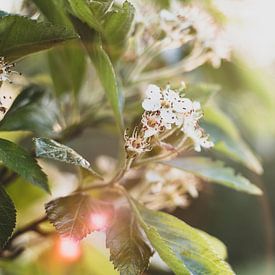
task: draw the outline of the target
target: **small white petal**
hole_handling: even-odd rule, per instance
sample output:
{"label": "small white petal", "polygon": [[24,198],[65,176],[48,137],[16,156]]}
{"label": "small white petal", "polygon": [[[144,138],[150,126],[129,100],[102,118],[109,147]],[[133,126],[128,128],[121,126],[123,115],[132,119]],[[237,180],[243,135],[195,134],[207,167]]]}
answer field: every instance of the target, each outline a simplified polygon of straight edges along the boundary
{"label": "small white petal", "polygon": [[174,123],[176,120],[176,115],[171,111],[173,110],[169,109],[162,108],[160,111],[160,115],[164,122],[167,123]]}
{"label": "small white petal", "polygon": [[196,101],[193,102],[193,107],[194,111],[200,111],[201,110],[201,106],[200,102]]}
{"label": "small white petal", "polygon": [[143,103],[142,101],[142,106],[144,110],[149,111],[156,111],[160,109],[161,105],[160,101],[158,100],[144,99]]}
{"label": "small white petal", "polygon": [[158,98],[159,99],[161,95],[161,90],[157,85],[151,84],[147,87],[145,94],[146,94],[146,97],[154,98]]}

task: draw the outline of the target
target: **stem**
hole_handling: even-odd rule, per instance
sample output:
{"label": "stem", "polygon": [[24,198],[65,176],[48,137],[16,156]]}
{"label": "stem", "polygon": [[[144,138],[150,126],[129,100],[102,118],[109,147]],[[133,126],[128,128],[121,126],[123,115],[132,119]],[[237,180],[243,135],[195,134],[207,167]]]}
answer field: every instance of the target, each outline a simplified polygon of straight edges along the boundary
{"label": "stem", "polygon": [[137,167],[153,162],[168,160],[177,156],[184,150],[187,148],[184,145],[184,144],[188,138],[189,137],[184,137],[179,143],[175,149],[174,151],[167,153],[151,157],[143,159],[139,161],[135,164],[135,167]]}
{"label": "stem", "polygon": [[135,64],[128,74],[126,78],[130,82],[137,79],[139,75],[143,70],[153,59],[155,57],[160,54],[162,48],[162,44],[161,41],[158,41],[151,45],[140,55]]}
{"label": "stem", "polygon": [[44,222],[47,221],[47,216],[44,216],[40,218],[21,228],[16,231],[15,232],[9,240],[5,247],[1,250],[0,251],[0,258],[3,259],[10,259],[10,260],[14,259],[24,252],[25,248],[20,246],[16,247],[17,246],[13,247],[13,241],[22,235],[28,232],[32,231],[36,232],[42,236],[47,236],[52,233],[45,232],[40,229],[39,225]]}
{"label": "stem", "polygon": [[95,184],[88,186],[85,187],[77,190],[74,192],[72,193],[79,193],[92,190],[97,189],[102,189],[110,187],[109,183],[101,183],[99,184]]}
{"label": "stem", "polygon": [[129,170],[134,160],[134,158],[132,157],[126,159],[124,167],[108,182],[109,187],[110,186],[114,186],[114,184],[120,181],[128,170]]}
{"label": "stem", "polygon": [[168,131],[162,135],[159,136],[159,141],[162,141],[166,139],[172,135],[181,128],[178,127],[176,127]]}
{"label": "stem", "polygon": [[135,81],[137,83],[157,80],[170,78],[183,73],[189,72],[199,67],[205,63],[208,59],[208,55],[203,53],[201,49],[194,49],[190,56],[175,64],[174,65],[163,68],[156,70],[151,71],[141,74],[139,78]]}
{"label": "stem", "polygon": [[40,218],[27,225],[16,231],[15,232],[10,239],[9,242],[8,246],[18,237],[25,233],[29,231],[36,231],[37,233],[37,229],[40,224],[48,220],[47,216],[44,216]]}
{"label": "stem", "polygon": [[3,186],[7,186],[12,182],[18,177],[18,174],[17,174],[13,172],[14,173],[12,173],[8,176],[4,178],[1,182],[2,187]]}

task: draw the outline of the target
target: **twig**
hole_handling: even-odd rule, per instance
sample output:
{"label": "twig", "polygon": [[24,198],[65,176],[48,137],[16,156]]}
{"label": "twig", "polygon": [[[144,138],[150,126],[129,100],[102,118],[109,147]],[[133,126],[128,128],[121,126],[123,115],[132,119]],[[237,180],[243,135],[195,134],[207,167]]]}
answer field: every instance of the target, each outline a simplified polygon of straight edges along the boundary
{"label": "twig", "polygon": [[10,239],[7,246],[8,246],[18,237],[26,233],[26,232],[33,231],[40,233],[40,230],[37,230],[38,226],[42,223],[48,220],[47,216],[44,216],[40,218],[21,228],[16,231],[15,232]]}

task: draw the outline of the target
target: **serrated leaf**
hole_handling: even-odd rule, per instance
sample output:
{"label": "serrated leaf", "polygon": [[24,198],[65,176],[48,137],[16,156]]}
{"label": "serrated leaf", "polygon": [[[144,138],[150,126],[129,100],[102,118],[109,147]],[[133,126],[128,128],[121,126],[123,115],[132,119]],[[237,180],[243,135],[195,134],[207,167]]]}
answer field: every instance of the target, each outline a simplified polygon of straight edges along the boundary
{"label": "serrated leaf", "polygon": [[157,211],[152,211],[137,203],[132,201],[131,203],[140,223],[152,245],[158,253],[162,259],[171,269],[176,275],[191,274],[197,275],[202,274],[217,274],[230,275],[234,273],[228,264],[222,260],[205,239],[197,230],[175,217],[166,213]]}
{"label": "serrated leaf", "polygon": [[112,206],[108,203],[94,199],[87,195],[81,194],[76,194],[70,196],[58,198],[46,204],[45,208],[49,221],[54,225],[56,229],[63,237],[72,239],[77,240],[81,240],[89,234],[99,229],[91,223],[91,215],[93,214],[104,215],[108,220],[109,223],[113,214],[113,210]]}
{"label": "serrated leaf", "polygon": [[12,200],[11,199],[2,187],[0,185],[0,248],[3,248],[11,236],[15,227],[16,223],[16,210]]}
{"label": "serrated leaf", "polygon": [[152,251],[145,241],[143,236],[138,225],[135,217],[128,208],[122,208],[117,211],[114,221],[111,227],[109,227],[106,233],[106,244],[107,248],[110,248],[110,260],[114,263],[115,268],[119,270],[121,275],[135,275],[142,274],[147,269],[149,264],[149,260],[152,255]]}
{"label": "serrated leaf", "polygon": [[117,124],[122,133],[123,125],[122,110],[121,103],[121,95],[118,87],[118,83],[116,77],[115,71],[109,57],[103,48],[100,36],[86,25],[82,23],[76,18],[72,18],[74,25],[76,29],[80,35],[84,45],[94,65],[97,72],[98,76],[105,91],[108,99],[113,110]]}
{"label": "serrated leaf", "polygon": [[56,110],[54,106],[49,103],[48,96],[44,88],[37,86],[31,86],[24,89],[15,100],[11,108],[7,113],[4,118],[0,123],[0,131],[31,131],[38,134],[42,134],[48,136],[53,136],[53,126],[56,119]]}
{"label": "serrated leaf", "polygon": [[94,175],[102,179],[102,177],[95,172],[91,167],[91,164],[85,159],[75,151],[71,148],[65,145],[59,143],[51,139],[45,138],[39,137],[41,138],[34,138],[36,156],[45,158],[52,159],[70,164],[76,165],[88,170],[89,171]]}
{"label": "serrated leaf", "polygon": [[261,164],[255,155],[241,137],[239,131],[229,117],[227,116],[221,111],[216,108],[210,107],[204,109],[205,114],[204,118],[206,123],[201,124],[210,135],[215,144],[214,150],[222,153],[230,157],[235,160],[240,162],[253,171],[259,174],[263,173],[263,169]]}
{"label": "serrated leaf", "polygon": [[29,54],[43,50],[48,49],[61,43],[65,41],[77,38],[77,34],[67,28],[63,26],[56,26],[49,23],[43,22],[39,22],[22,16],[16,15],[7,15],[9,16],[0,17],[0,56],[3,56],[7,58],[7,60],[12,61]]}
{"label": "serrated leaf", "polygon": [[235,173],[233,169],[229,167],[225,167],[224,163],[220,161],[214,161],[209,158],[203,157],[188,157],[184,158],[176,159],[163,163],[170,166],[175,168],[180,169],[193,174],[207,181],[214,182],[228,187],[233,189],[255,195],[261,195],[262,191],[255,185],[253,184],[247,179],[240,175]]}
{"label": "serrated leaf", "polygon": [[47,182],[47,178],[45,174],[41,169],[36,160],[26,151],[14,143],[4,139],[0,139],[0,160],[3,164],[13,171],[17,173],[26,180],[31,183],[45,190],[45,191],[50,192],[49,187]]}

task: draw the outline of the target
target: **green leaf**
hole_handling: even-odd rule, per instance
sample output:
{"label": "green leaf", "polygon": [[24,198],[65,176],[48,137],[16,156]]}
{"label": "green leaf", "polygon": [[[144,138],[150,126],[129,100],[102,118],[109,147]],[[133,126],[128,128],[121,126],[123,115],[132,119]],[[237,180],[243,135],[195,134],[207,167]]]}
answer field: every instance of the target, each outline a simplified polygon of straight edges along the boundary
{"label": "green leaf", "polygon": [[46,0],[48,1],[40,0],[32,0],[38,8],[49,21],[50,22],[57,25],[65,26],[73,30],[73,27],[66,13],[65,6],[62,0]]}
{"label": "green leaf", "polygon": [[209,246],[211,246],[211,250],[215,252],[221,259],[225,260],[227,257],[227,249],[225,245],[218,239],[214,237],[203,231],[197,229],[196,231],[208,242]]}
{"label": "green leaf", "polygon": [[242,139],[238,130],[234,124],[229,117],[216,108],[209,107],[204,109],[205,114],[204,118],[206,123],[201,124],[210,135],[215,144],[214,150],[222,153],[230,157],[235,160],[240,162],[253,171],[259,174],[261,174],[263,171],[262,165],[246,143]]}
{"label": "green leaf", "polygon": [[[24,89],[15,100],[11,108],[7,113],[4,118],[0,123],[0,131],[30,131],[38,134],[42,134],[48,136],[53,136],[53,126],[56,119],[56,111],[55,106],[49,104],[46,92],[44,88],[37,86],[31,86]],[[46,102],[46,108],[44,107]]]}
{"label": "green leaf", "polygon": [[56,26],[49,23],[41,22],[17,15],[10,15],[8,16],[0,17],[0,56],[4,56],[10,61],[15,60],[26,55],[43,50],[48,49],[61,43],[65,41],[77,38],[77,34],[67,28],[63,26]]}
{"label": "green leaf", "polygon": [[81,194],[76,194],[70,196],[58,198],[46,204],[45,207],[48,219],[54,225],[56,229],[63,237],[70,238],[76,240],[80,240],[82,239],[92,232],[102,229],[97,228],[91,221],[91,215],[95,214],[98,215],[104,215],[109,223],[113,214],[113,210],[112,206],[108,203],[94,199],[87,195]]}
{"label": "green leaf", "polygon": [[255,195],[261,195],[262,191],[255,185],[252,184],[249,180],[238,174],[235,174],[235,171],[229,167],[225,167],[223,162],[219,161],[214,161],[208,158],[202,157],[188,157],[184,158],[176,159],[163,163],[165,164],[185,171],[193,174],[207,181],[211,181],[228,187],[233,189]]}
{"label": "green leaf", "polygon": [[108,53],[110,54],[111,58],[116,60],[123,52],[129,33],[131,29],[135,13],[135,9],[133,5],[129,2],[125,1],[122,7],[118,6],[114,9],[107,13],[103,26],[103,34],[104,38],[107,42],[106,48],[108,49]]}
{"label": "green leaf", "polygon": [[116,77],[115,71],[109,57],[103,48],[102,44],[101,39],[97,33],[92,30],[86,25],[82,23],[76,18],[72,18],[74,25],[76,29],[80,35],[84,45],[94,65],[97,72],[99,78],[108,98],[113,110],[118,127],[122,132],[123,126],[123,121],[121,109],[121,95],[118,87],[118,83]]}
{"label": "green leaf", "polygon": [[134,18],[135,10],[133,6],[130,2],[126,1],[121,5],[113,4],[114,1],[109,0],[99,1],[91,1],[91,2],[75,0],[69,0],[71,8],[73,14],[83,22],[87,24],[90,28],[97,31],[101,36],[105,43],[103,43],[109,54],[112,60],[116,60],[122,53],[130,30],[132,26],[132,23]]}
{"label": "green leaf", "polygon": [[84,52],[81,45],[77,42],[73,42],[61,47],[56,48],[51,50],[48,55],[49,66],[52,78],[57,95],[62,95],[66,92],[73,91],[75,96],[77,95],[82,85],[83,80],[85,75],[86,65],[86,61]]}
{"label": "green leaf", "polygon": [[3,188],[0,185],[0,248],[3,248],[11,236],[15,227],[16,223],[16,210],[12,200],[10,198]]}
{"label": "green leaf", "polygon": [[[78,41],[72,41],[49,52],[48,57],[49,64],[51,75],[57,95],[62,95],[64,92],[73,91],[75,95],[79,92],[85,75],[86,63],[84,51],[81,45]],[[45,1],[43,0],[32,0],[50,22],[57,25],[62,25],[67,27],[73,30],[73,27],[65,11],[65,6],[61,3],[64,1],[52,0]]]}
{"label": "green leaf", "polygon": [[150,257],[152,256],[152,252],[150,248],[146,243],[143,237],[135,217],[128,208],[122,208],[117,211],[115,220],[111,227],[109,227],[106,233],[106,244],[107,248],[110,248],[110,259],[114,264],[115,268],[119,270],[121,274],[130,275],[143,274],[148,267]]}
{"label": "green leaf", "polygon": [[0,139],[0,161],[6,166],[13,171],[17,173],[29,182],[43,189],[48,192],[50,192],[46,176],[37,163],[37,161],[26,151],[14,143],[4,139]]}
{"label": "green leaf", "polygon": [[51,139],[40,137],[42,138],[34,138],[35,145],[36,157],[40,157],[57,160],[57,161],[64,162],[70,164],[76,165],[88,170],[94,175],[102,179],[102,177],[95,172],[91,167],[91,164],[79,154],[69,147],[65,145],[59,143]]}
{"label": "green leaf", "polygon": [[221,274],[225,275],[234,274],[234,273],[228,264],[222,260],[209,243],[198,231],[179,219],[163,212],[149,210],[143,206],[135,202],[131,201],[132,206],[139,220],[140,224],[144,230],[149,240],[162,259],[172,270],[176,275],[192,274],[196,275],[205,274]]}
{"label": "green leaf", "polygon": [[72,13],[83,22],[87,24],[90,28],[94,29],[99,32],[101,32],[102,28],[100,20],[100,15],[104,14],[104,9],[107,3],[107,8],[109,3],[112,3],[112,1],[101,1],[104,3],[102,4],[98,1],[92,1],[89,6],[88,1],[82,0],[68,0],[69,3],[72,10]]}
{"label": "green leaf", "polygon": [[[95,20],[97,20],[102,26],[104,19],[104,18],[108,16],[108,12],[112,7],[114,4],[114,0],[103,0],[97,1],[96,0],[92,1],[86,2],[94,16]],[[89,23],[84,20],[83,22]],[[78,0],[74,0],[76,1]]]}

